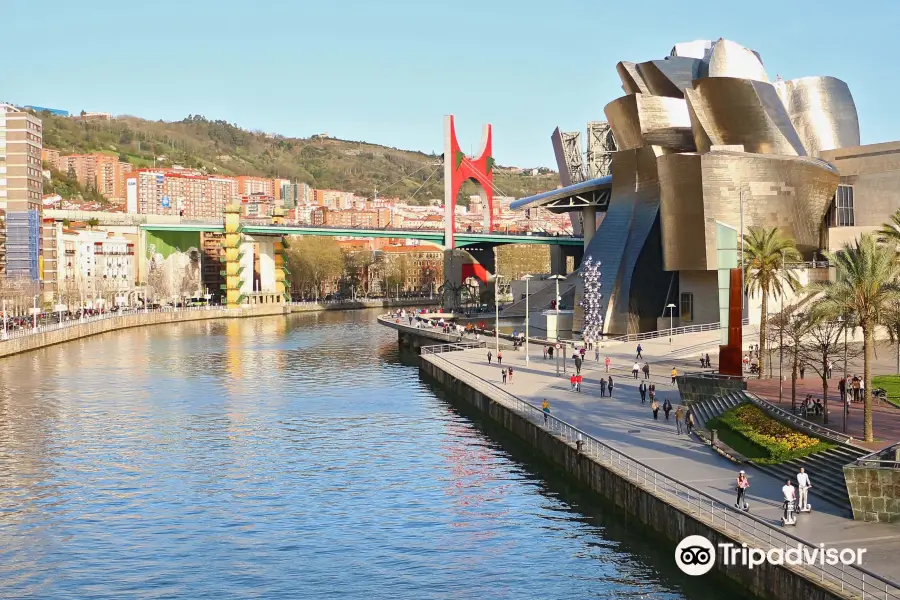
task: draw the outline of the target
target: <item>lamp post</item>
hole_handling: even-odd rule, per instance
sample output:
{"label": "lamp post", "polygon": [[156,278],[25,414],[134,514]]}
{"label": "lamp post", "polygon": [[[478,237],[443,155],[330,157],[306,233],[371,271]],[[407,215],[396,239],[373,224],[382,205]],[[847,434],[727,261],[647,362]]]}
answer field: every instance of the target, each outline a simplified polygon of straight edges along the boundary
{"label": "lamp post", "polygon": [[522,277],[524,278],[526,285],[526,302],[525,309],[526,307],[525,324],[525,362],[527,366],[529,363],[529,294],[529,281],[534,277],[528,273]]}
{"label": "lamp post", "polygon": [[[787,320],[783,311],[784,309],[783,303],[785,283],[785,260],[784,249],[781,252],[781,264],[782,286],[780,297],[780,311],[779,344],[779,404],[781,404],[783,397],[783,384],[784,380],[783,375],[783,332]],[[792,397],[792,411],[796,410],[794,403],[794,399]]]}
{"label": "lamp post", "polygon": [[36,294],[33,298],[33,307],[32,311],[33,317],[33,326],[36,331],[38,326],[37,321],[38,312],[37,305],[37,300],[38,296]]}
{"label": "lamp post", "polygon": [[673,303],[670,303],[665,306],[670,310],[670,318],[669,341],[670,346],[672,343],[673,318],[674,308],[677,306]]}
{"label": "lamp post", "polygon": [[495,335],[496,351],[498,355],[500,351],[499,344],[499,289],[500,277],[498,274],[495,278]]}
{"label": "lamp post", "polygon": [[843,324],[844,342],[844,361],[843,359],[844,372],[843,376],[844,382],[844,395],[842,399],[843,427],[843,432],[847,433],[847,426],[848,398],[849,398],[847,384],[848,386],[847,375],[847,333],[848,321],[842,316],[838,316],[837,321]]}

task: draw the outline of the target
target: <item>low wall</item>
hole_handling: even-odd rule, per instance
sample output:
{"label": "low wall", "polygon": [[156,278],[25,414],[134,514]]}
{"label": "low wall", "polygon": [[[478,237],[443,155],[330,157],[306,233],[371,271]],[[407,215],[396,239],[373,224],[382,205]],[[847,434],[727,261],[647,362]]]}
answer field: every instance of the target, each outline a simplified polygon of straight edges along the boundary
{"label": "low wall", "polygon": [[0,358],[82,338],[117,330],[150,325],[228,318],[242,318],[262,316],[283,315],[289,312],[284,305],[257,305],[252,307],[235,309],[186,310],[142,313],[135,313],[78,324],[59,329],[11,339],[0,343]]}
{"label": "low wall", "polygon": [[900,469],[870,465],[859,466],[852,464],[843,467],[843,471],[854,519],[862,521],[896,523],[900,522]]}
{"label": "low wall", "polygon": [[676,381],[683,403],[688,406],[695,402],[699,402],[712,397],[721,396],[731,392],[747,390],[747,384],[745,380],[738,378],[717,377],[713,374],[699,375],[685,374],[677,377]]}
{"label": "low wall", "polygon": [[[618,473],[578,453],[574,447],[551,433],[444,371],[425,357],[420,362],[420,371],[454,394],[454,396],[473,406],[536,449],[540,454],[577,480],[580,484],[601,495],[632,516],[673,542],[673,562],[674,558],[674,545],[689,535],[701,535],[716,545],[720,543],[734,543],[740,546],[741,541],[679,509]],[[803,598],[807,600],[828,600],[848,597],[786,567],[764,564],[751,570],[741,566],[726,566],[718,559],[714,565],[717,570],[756,596],[765,599]]]}

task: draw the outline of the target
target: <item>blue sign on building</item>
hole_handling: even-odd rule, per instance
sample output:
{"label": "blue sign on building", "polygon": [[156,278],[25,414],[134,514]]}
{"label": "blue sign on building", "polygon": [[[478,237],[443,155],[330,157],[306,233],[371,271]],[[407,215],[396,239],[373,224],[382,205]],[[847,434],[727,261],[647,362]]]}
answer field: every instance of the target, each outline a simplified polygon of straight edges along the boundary
{"label": "blue sign on building", "polygon": [[163,196],[161,200],[161,204],[162,208],[169,208],[170,206],[170,200],[168,196]]}

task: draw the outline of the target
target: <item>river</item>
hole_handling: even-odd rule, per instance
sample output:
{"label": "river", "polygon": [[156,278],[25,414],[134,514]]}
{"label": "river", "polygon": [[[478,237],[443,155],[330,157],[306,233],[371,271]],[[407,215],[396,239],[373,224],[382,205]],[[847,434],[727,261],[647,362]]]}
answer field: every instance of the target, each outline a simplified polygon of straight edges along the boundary
{"label": "river", "polygon": [[419,375],[412,358],[399,355],[394,331],[377,326],[372,310],[156,326],[111,333],[0,360],[0,595],[6,598],[531,598],[554,599],[612,598],[711,599],[723,597],[719,581],[681,575],[674,566],[671,548],[590,497],[586,500],[511,444],[488,435],[478,418],[461,414]]}

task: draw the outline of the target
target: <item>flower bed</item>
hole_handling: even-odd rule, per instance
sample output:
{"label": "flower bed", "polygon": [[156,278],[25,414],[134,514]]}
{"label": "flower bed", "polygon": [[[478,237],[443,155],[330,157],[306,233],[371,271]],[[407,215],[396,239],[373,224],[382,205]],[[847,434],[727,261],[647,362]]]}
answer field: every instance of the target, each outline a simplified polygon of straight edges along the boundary
{"label": "flower bed", "polygon": [[760,451],[747,456],[753,462],[771,464],[783,462],[832,448],[834,445],[820,439],[795,430],[769,416],[753,404],[745,403],[727,411],[706,425],[711,429],[720,429],[725,428],[749,442]]}

